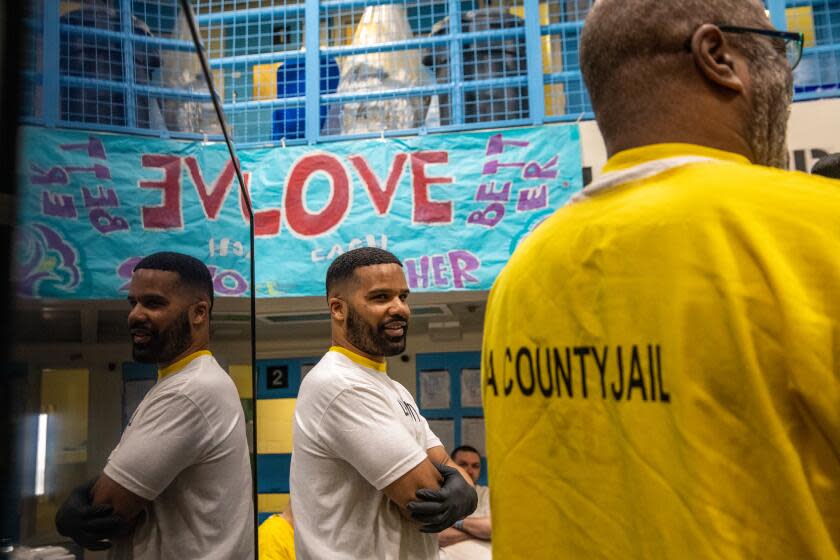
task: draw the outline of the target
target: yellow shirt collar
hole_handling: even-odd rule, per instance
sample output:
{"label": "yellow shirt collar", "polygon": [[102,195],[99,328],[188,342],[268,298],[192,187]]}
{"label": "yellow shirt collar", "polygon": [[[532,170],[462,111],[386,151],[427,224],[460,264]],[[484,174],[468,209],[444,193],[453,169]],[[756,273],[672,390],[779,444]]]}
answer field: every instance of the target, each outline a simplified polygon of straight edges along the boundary
{"label": "yellow shirt collar", "polygon": [[677,143],[662,143],[649,145],[622,151],[612,156],[607,162],[602,173],[607,173],[626,169],[651,161],[674,157],[687,156],[698,156],[750,165],[749,159],[741,155],[700,145]]}
{"label": "yellow shirt collar", "polygon": [[378,362],[360,355],[346,348],[338,346],[331,346],[329,351],[334,351],[340,353],[359,365],[387,374],[387,364],[384,362]]}
{"label": "yellow shirt collar", "polygon": [[166,367],[158,370],[158,381],[159,381],[172,374],[176,373],[181,370],[198,357],[206,355],[212,356],[212,353],[208,350],[200,350],[189,355]]}

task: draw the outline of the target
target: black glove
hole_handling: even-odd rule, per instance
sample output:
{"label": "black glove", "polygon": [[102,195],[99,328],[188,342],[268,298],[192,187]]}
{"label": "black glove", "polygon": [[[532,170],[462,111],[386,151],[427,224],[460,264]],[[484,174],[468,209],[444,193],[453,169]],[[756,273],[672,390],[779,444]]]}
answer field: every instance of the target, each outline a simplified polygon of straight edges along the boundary
{"label": "black glove", "polygon": [[91,500],[91,491],[96,479],[94,479],[74,489],[58,510],[55,519],[56,528],[61,535],[72,538],[79,546],[91,550],[105,550],[111,547],[111,543],[103,540],[120,534],[122,523],[122,518],[114,514],[111,505],[101,505],[93,506]]}
{"label": "black glove", "polygon": [[416,492],[416,496],[423,501],[413,501],[408,503],[407,508],[411,514],[412,518],[422,523],[421,531],[427,533],[438,533],[450,527],[457,521],[471,514],[476,509],[478,500],[474,487],[467,483],[458,469],[441,464],[435,466],[444,478],[441,490],[421,489]]}

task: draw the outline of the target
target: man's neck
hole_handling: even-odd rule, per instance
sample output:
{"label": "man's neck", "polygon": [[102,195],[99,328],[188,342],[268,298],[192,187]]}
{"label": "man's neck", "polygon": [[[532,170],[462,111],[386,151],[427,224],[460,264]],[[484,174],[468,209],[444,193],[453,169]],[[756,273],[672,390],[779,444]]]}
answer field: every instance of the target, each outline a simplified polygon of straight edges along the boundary
{"label": "man's neck", "polygon": [[674,90],[674,95],[681,95],[682,101],[675,106],[663,106],[660,112],[641,111],[617,122],[610,122],[605,130],[601,128],[609,157],[626,150],[657,144],[677,143],[698,145],[744,156],[751,162],[756,162],[755,155],[748,141],[740,111],[736,107],[724,105],[722,100],[710,99],[705,96],[691,95],[691,92]]}
{"label": "man's neck", "polygon": [[157,365],[159,370],[162,370],[197,352],[209,349],[209,344],[206,342],[197,342],[199,341],[193,343],[185,350],[173,359],[165,363],[158,363]]}
{"label": "man's neck", "polygon": [[350,351],[358,355],[375,362],[384,363],[386,362],[385,357],[381,355],[374,355],[366,352],[358,348],[350,342],[346,337],[336,333],[333,333],[331,340],[331,345],[340,347]]}
{"label": "man's neck", "polygon": [[607,143],[608,159],[617,154],[628,150],[658,144],[671,144],[675,143],[686,144],[692,144],[745,156],[751,162],[756,161],[753,152],[745,142],[727,138],[705,138],[699,135],[689,134],[672,134],[668,135],[654,134],[642,134],[626,137]]}

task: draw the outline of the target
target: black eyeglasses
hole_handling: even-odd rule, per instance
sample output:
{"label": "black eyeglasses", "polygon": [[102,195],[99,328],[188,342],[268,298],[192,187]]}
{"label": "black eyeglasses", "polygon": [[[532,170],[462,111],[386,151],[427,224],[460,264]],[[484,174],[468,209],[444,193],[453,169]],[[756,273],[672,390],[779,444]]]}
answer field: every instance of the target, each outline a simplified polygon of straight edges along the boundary
{"label": "black eyeglasses", "polygon": [[796,68],[801,60],[804,46],[804,34],[800,32],[791,32],[759,28],[754,28],[724,25],[719,25],[718,28],[722,31],[728,33],[746,33],[762,35],[771,39],[775,49],[780,55],[785,56],[792,70]]}

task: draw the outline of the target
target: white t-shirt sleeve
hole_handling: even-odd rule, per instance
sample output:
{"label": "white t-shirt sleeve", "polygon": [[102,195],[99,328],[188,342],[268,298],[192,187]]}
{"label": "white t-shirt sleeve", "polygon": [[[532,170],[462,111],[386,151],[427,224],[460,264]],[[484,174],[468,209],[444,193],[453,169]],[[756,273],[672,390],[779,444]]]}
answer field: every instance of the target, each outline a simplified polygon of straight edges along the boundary
{"label": "white t-shirt sleeve", "polygon": [[118,446],[112,453],[103,471],[107,476],[131,492],[147,500],[155,500],[179,473],[199,460],[209,447],[212,440],[211,428],[205,416],[192,400],[180,393],[159,394],[140,417],[126,431]]}
{"label": "white t-shirt sleeve", "polygon": [[424,448],[418,443],[396,415],[391,405],[377,391],[363,387],[354,387],[341,392],[326,409],[321,421],[319,430],[323,444],[338,457],[346,461],[378,490],[382,490],[422,462],[427,456]]}

